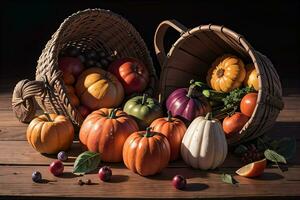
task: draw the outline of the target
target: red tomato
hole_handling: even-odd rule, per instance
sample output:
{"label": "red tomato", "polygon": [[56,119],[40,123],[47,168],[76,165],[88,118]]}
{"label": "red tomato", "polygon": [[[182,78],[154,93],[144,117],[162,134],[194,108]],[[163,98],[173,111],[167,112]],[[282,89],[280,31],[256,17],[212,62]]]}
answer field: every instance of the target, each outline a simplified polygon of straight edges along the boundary
{"label": "red tomato", "polygon": [[123,59],[117,60],[110,65],[108,69],[108,71],[114,74],[119,80],[122,84],[124,88],[126,94],[129,95],[136,92],[143,92],[147,86],[147,85],[149,81],[149,73],[147,67],[140,61],[136,59],[132,58],[125,58]]}
{"label": "red tomato", "polygon": [[82,71],[83,71],[84,67],[81,62],[80,59],[71,57],[63,57],[59,59],[58,62],[59,69],[61,69],[63,73],[63,78],[65,83],[68,84],[73,84],[75,83],[75,79],[79,76]]}
{"label": "red tomato", "polygon": [[227,137],[235,133],[238,133],[243,127],[249,119],[247,116],[239,112],[237,112],[231,116],[227,116],[223,121],[223,129]]}
{"label": "red tomato", "polygon": [[242,100],[240,104],[240,109],[243,114],[249,117],[251,117],[256,105],[257,99],[257,95],[258,97],[257,93],[250,93],[246,95],[245,95]]}

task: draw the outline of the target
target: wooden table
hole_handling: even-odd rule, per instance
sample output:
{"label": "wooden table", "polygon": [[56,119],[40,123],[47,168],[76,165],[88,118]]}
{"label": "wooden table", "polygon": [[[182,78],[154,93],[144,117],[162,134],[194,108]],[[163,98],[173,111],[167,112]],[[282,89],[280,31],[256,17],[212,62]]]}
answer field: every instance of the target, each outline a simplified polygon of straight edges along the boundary
{"label": "wooden table", "polygon": [[[150,177],[145,178],[133,173],[125,168],[123,164],[110,164],[113,171],[113,177],[111,182],[102,182],[98,180],[97,172],[85,175],[84,177],[76,176],[71,173],[74,160],[81,150],[80,145],[75,141],[69,153],[71,157],[65,164],[65,172],[62,177],[54,177],[48,171],[48,165],[56,158],[42,155],[33,150],[26,140],[25,133],[27,125],[17,121],[11,109],[11,96],[12,90],[11,86],[6,86],[0,85],[0,132],[0,199],[78,199],[123,198],[131,199],[138,198],[212,198],[210,199],[218,198],[223,199],[227,198],[242,199],[281,199],[285,198],[290,199],[300,199],[300,159],[299,155],[300,129],[300,94],[298,89],[287,93],[284,98],[285,103],[285,107],[279,116],[276,124],[269,134],[273,137],[294,136],[297,141],[297,153],[295,157],[289,164],[289,170],[284,173],[280,172],[277,168],[268,168],[261,177],[254,179],[245,178],[234,175],[235,170],[243,165],[236,157],[229,155],[222,167],[217,170],[211,171],[206,171],[194,170],[188,167],[181,161],[170,163],[168,167],[160,174]],[[188,184],[186,190],[182,191],[174,189],[171,184],[171,178],[178,173],[184,175],[187,179]],[[222,172],[232,174],[239,183],[238,185],[231,185],[222,182],[220,176]],[[31,173],[36,170],[40,171],[45,179],[43,183],[33,183],[31,179]],[[94,184],[81,186],[76,183],[80,179],[84,180],[91,179]]]}

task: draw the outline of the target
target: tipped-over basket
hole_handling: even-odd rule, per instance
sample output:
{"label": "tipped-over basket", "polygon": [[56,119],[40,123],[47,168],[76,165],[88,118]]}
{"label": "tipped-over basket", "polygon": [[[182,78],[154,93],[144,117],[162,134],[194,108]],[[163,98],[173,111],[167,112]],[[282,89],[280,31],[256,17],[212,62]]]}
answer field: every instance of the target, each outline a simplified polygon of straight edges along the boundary
{"label": "tipped-over basket", "polygon": [[[202,25],[192,29],[188,29],[177,21],[173,20],[168,20],[162,22],[158,27],[155,34],[154,43],[156,54],[161,66],[160,89],[160,96],[161,100],[165,100],[171,92],[180,87],[187,87],[191,79],[198,80],[206,80],[207,71],[210,67],[212,62],[218,57],[226,53],[230,53],[239,57],[246,63],[254,63],[256,69],[258,73],[259,86],[257,103],[254,111],[251,117],[239,133],[228,139],[228,143],[232,145],[250,140],[260,136],[273,126],[280,111],[283,107],[282,94],[282,90],[279,77],[271,62],[268,58],[257,51],[247,42],[243,36],[223,26],[213,25]],[[172,46],[168,53],[165,53],[164,46],[165,33],[170,26],[180,33],[180,37]]]}
{"label": "tipped-over basket", "polygon": [[81,49],[91,49],[96,50],[100,48],[110,55],[114,54],[115,58],[133,57],[138,59],[144,63],[150,72],[150,80],[146,92],[151,95],[153,93],[157,79],[154,67],[148,50],[142,38],[136,30],[127,20],[116,14],[110,11],[101,9],[89,9],[77,12],[65,19],[58,29],[53,35],[46,45],[37,63],[36,76],[36,81],[23,80],[18,83],[15,88],[12,101],[13,109],[18,119],[23,122],[28,122],[34,117],[36,109],[35,99],[42,109],[47,112],[52,113],[62,114],[69,117],[75,125],[81,125],[83,118],[76,108],[70,104],[70,99],[67,94],[65,85],[62,78],[62,72],[58,68],[58,58],[59,54],[67,45],[71,45]]}

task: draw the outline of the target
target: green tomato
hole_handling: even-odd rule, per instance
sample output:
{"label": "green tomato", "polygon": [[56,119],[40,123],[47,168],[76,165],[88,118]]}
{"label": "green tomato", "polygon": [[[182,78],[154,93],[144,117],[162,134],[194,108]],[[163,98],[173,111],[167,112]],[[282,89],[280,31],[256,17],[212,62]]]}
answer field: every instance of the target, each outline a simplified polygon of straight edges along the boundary
{"label": "green tomato", "polygon": [[123,110],[128,114],[134,117],[135,117],[136,120],[141,130],[143,130],[151,124],[153,120],[154,120],[163,116],[163,112],[160,103],[156,100],[147,96],[147,94],[142,95],[144,96],[137,96],[132,98],[127,101],[125,105]]}

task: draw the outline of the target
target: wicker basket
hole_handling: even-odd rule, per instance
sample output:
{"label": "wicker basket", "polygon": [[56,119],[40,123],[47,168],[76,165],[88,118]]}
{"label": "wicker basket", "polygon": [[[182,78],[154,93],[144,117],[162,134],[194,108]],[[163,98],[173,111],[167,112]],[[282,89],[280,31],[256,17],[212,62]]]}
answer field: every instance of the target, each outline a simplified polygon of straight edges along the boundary
{"label": "wicker basket", "polygon": [[62,73],[58,68],[58,56],[61,50],[68,44],[72,44],[81,48],[90,48],[96,50],[99,48],[103,49],[109,54],[116,53],[115,58],[133,57],[142,61],[147,67],[150,73],[150,80],[149,85],[146,91],[149,95],[153,94],[157,78],[149,52],[142,38],[132,25],[126,20],[120,16],[108,10],[96,9],[89,9],[77,12],[66,19],[64,21],[53,35],[46,45],[38,61],[37,65],[35,81],[23,80],[16,85],[13,95],[12,101],[13,109],[18,119],[23,122],[29,122],[35,115],[36,108],[35,104],[35,100],[42,109],[47,112],[52,113],[62,114],[69,117],[77,125],[81,125],[83,118],[75,108],[70,104],[70,100],[67,95],[65,85],[61,77]]}
{"label": "wicker basket", "polygon": [[[228,140],[228,143],[233,145],[253,139],[263,134],[274,125],[276,119],[280,111],[283,107],[282,94],[282,90],[279,77],[275,69],[269,59],[257,51],[246,41],[244,37],[223,26],[211,25],[202,25],[189,30],[186,27],[174,20],[166,21],[162,22],[158,27],[155,34],[154,43],[156,53],[162,69],[160,80],[160,96],[162,101],[175,89],[179,87],[187,87],[191,79],[200,80],[206,80],[206,74],[211,64],[217,57],[226,53],[231,53],[236,55],[243,59],[247,63],[253,62],[258,73],[259,85],[257,104],[253,114],[240,132]],[[166,30],[171,27],[180,32],[180,37],[173,45],[166,56],[164,45],[163,46]]]}

